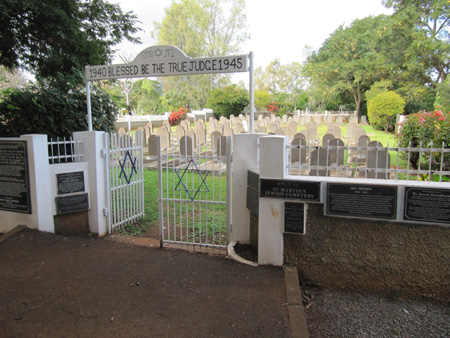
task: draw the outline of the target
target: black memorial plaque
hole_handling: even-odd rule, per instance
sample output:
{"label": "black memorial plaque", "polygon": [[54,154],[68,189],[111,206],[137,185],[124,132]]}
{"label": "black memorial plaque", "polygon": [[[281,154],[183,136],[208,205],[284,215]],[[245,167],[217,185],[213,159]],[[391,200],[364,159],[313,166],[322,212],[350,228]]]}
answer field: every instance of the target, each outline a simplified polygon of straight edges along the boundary
{"label": "black memorial plaque", "polygon": [[378,219],[396,219],[397,209],[397,186],[391,186],[354,184],[327,183],[326,215],[337,216],[356,217]]}
{"label": "black memorial plaque", "polygon": [[57,191],[58,195],[74,193],[81,192],[85,192],[84,175],[84,171],[76,172],[61,173],[56,175],[57,179]]}
{"label": "black memorial plaque", "polygon": [[404,221],[414,221],[438,223],[450,223],[450,190],[446,189],[423,188],[413,187],[405,187]]}
{"label": "black memorial plaque", "polygon": [[0,210],[4,210],[13,212],[26,213],[31,214],[31,207],[30,190],[28,164],[27,151],[27,145],[26,141],[11,141],[0,141]]}
{"label": "black memorial plaque", "polygon": [[313,202],[320,202],[320,182],[291,181],[286,180],[282,180],[260,179],[260,197],[274,198],[291,199]]}
{"label": "black memorial plaque", "polygon": [[57,214],[64,214],[76,212],[85,211],[89,209],[88,193],[84,193],[82,194],[73,195],[65,196],[60,196],[55,198]]}
{"label": "black memorial plaque", "polygon": [[299,203],[285,202],[285,233],[305,234],[305,224],[304,219],[305,215],[304,210],[304,203]]}

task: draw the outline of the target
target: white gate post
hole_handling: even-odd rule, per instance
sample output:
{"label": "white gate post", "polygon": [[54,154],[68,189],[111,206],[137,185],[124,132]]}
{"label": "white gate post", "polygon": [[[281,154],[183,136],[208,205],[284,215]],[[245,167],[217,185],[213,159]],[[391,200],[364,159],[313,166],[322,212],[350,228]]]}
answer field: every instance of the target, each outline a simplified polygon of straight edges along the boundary
{"label": "white gate post", "polygon": [[107,195],[109,192],[106,185],[106,179],[108,167],[105,159],[107,150],[106,148],[105,141],[104,132],[96,131],[86,131],[84,132],[75,132],[73,135],[75,140],[81,140],[83,143],[83,161],[88,162],[89,178],[89,188],[90,194],[89,198],[90,202],[89,221],[89,227],[91,232],[103,236],[107,234],[107,216],[108,212]]}
{"label": "white gate post", "polygon": [[[268,265],[283,266],[283,252],[284,244],[283,240],[284,208],[284,199],[268,198],[259,198],[259,220],[258,243],[258,263],[262,265]],[[260,139],[260,178],[273,179],[285,179],[287,171],[286,165],[287,163],[287,153],[286,149],[288,142],[288,136],[268,136]]]}
{"label": "white gate post", "polygon": [[246,206],[247,184],[247,178],[248,170],[258,172],[258,161],[257,144],[259,139],[267,134],[235,134],[233,137],[233,160],[232,183],[232,221],[231,241],[250,244],[250,212]]}

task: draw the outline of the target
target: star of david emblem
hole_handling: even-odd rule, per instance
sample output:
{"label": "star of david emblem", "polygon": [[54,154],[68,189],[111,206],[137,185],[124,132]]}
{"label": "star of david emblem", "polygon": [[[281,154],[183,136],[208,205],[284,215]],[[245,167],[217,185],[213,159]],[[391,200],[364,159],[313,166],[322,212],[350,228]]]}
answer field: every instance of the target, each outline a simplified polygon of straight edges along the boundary
{"label": "star of david emblem", "polygon": [[162,50],[158,48],[157,48],[155,52],[155,55],[158,57],[162,56]]}
{"label": "star of david emblem", "polygon": [[[206,179],[210,171],[206,171],[206,174],[203,178],[203,176],[194,160],[192,158],[186,167],[179,172],[179,170],[175,169],[175,173],[178,175],[179,181],[175,187],[175,191],[185,191],[191,200],[192,201],[194,200],[199,192],[210,192],[206,182]],[[199,177],[199,185],[197,189],[194,188],[190,189],[188,188],[183,180],[188,170],[195,170],[195,174]],[[200,190],[204,186],[206,190]],[[181,177],[180,175],[181,172]]]}
{"label": "star of david emblem", "polygon": [[[128,184],[130,184],[133,173],[137,173],[136,165],[137,157],[133,158],[135,159],[133,160],[129,151],[126,151],[126,154],[122,162],[120,159],[119,162],[121,169],[119,176],[119,178],[120,178],[124,177]],[[127,161],[127,158],[131,163],[131,170],[128,175],[125,169],[125,165]]]}

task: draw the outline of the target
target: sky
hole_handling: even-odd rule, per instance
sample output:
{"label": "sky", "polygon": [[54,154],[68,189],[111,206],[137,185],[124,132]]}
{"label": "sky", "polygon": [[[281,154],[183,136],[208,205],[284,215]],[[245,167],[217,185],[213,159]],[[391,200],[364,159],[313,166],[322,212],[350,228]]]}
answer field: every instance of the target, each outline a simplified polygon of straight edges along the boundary
{"label": "sky", "polygon": [[[379,0],[246,0],[246,12],[248,32],[252,38],[242,46],[241,54],[254,53],[254,68],[261,67],[265,69],[274,59],[280,59],[282,64],[304,61],[304,47],[308,46],[317,51],[326,39],[341,25],[350,25],[354,20],[363,18],[371,15],[376,16],[380,14],[392,14],[392,10],[384,7]],[[124,12],[132,11],[137,14],[140,25],[143,31],[138,34],[144,44],[138,45],[124,43],[115,47],[119,50],[123,50],[130,54],[136,55],[147,47],[156,45],[156,41],[152,39],[150,33],[153,29],[154,21],[161,22],[165,14],[164,9],[170,7],[172,0],[108,0],[109,2],[119,4]],[[248,75],[244,73],[233,75],[233,82],[243,81],[248,83]],[[112,63],[122,63],[118,58]]]}

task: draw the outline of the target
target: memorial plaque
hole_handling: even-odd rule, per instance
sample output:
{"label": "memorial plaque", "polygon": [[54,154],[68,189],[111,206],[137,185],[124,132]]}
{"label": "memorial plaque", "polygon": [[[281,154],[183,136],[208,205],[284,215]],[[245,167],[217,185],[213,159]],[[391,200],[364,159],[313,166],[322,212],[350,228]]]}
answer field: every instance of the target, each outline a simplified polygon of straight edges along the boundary
{"label": "memorial plaque", "polygon": [[414,221],[438,223],[450,223],[450,190],[446,189],[421,188],[415,187],[405,187],[405,194],[404,217],[405,222],[409,220]]}
{"label": "memorial plaque", "polygon": [[88,193],[83,193],[83,194],[55,197],[56,206],[57,214],[65,214],[75,212],[85,211],[89,209]]}
{"label": "memorial plaque", "polygon": [[291,199],[313,202],[320,202],[320,182],[313,182],[280,180],[260,179],[260,197],[274,198]]}
{"label": "memorial plaque", "polygon": [[256,173],[249,170],[248,169],[247,181],[247,185],[256,191],[259,191],[259,178],[260,180],[259,174]]}
{"label": "memorial plaque", "polygon": [[11,141],[0,141],[0,210],[4,210],[13,212],[26,213],[31,214],[31,207],[30,190],[28,164],[27,151],[27,145],[26,141]]}
{"label": "memorial plaque", "polygon": [[76,172],[61,173],[56,175],[57,179],[57,191],[58,195],[65,194],[81,192],[85,192],[84,175],[84,171]]}
{"label": "memorial plaque", "polygon": [[249,187],[247,187],[246,206],[254,215],[258,216],[259,214],[259,193]]}
{"label": "memorial plaque", "polygon": [[348,184],[328,183],[327,188],[326,211],[327,215],[368,218],[375,219],[396,219],[397,203],[397,186],[391,186],[354,184]]}
{"label": "memorial plaque", "polygon": [[285,232],[288,233],[305,234],[305,220],[304,203],[299,203],[285,202]]}

